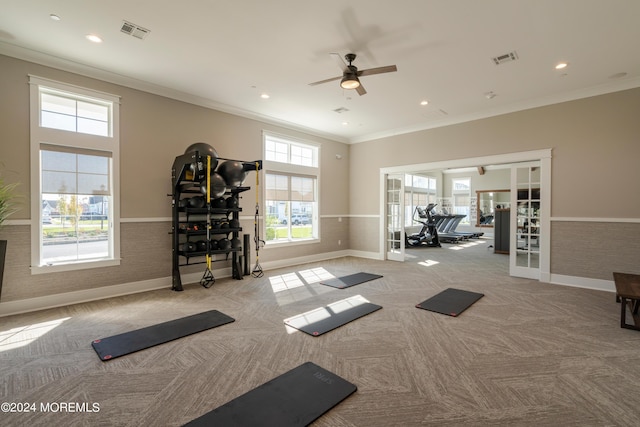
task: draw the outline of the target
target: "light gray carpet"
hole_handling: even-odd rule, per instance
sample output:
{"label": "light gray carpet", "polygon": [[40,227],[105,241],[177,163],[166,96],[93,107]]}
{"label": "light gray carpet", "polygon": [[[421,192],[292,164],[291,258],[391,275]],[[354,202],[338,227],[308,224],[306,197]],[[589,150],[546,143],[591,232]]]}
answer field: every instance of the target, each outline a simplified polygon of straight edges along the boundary
{"label": "light gray carpet", "polygon": [[[221,279],[209,290],[193,284],[179,294],[167,289],[0,319],[0,401],[37,404],[36,413],[0,413],[0,426],[178,426],[309,360],[358,385],[358,391],[317,421],[315,426],[462,426],[637,426],[640,422],[640,332],[619,328],[619,306],[611,293],[546,284],[508,276],[508,256],[494,254],[488,247],[490,240],[477,240],[470,246],[413,249],[406,263],[370,260],[350,257],[266,272],[264,278]],[[212,309],[236,318],[236,322],[107,362],[101,362],[89,343],[93,340]],[[317,338],[284,328],[283,319],[357,295],[384,308]],[[459,317],[451,317],[414,308],[416,304],[451,286],[486,294]],[[318,284],[320,279],[362,272],[381,274],[383,278],[341,290]],[[39,412],[41,404],[64,402],[99,404],[99,413]]]}

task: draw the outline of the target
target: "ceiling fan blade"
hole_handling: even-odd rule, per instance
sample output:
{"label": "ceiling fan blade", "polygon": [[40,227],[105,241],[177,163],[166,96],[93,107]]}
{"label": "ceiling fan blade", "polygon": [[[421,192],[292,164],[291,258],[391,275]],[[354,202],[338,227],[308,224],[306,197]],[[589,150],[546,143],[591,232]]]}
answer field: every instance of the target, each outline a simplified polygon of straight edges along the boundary
{"label": "ceiling fan blade", "polygon": [[398,70],[397,69],[396,65],[390,65],[392,66],[387,66],[374,68],[358,71],[358,76],[364,76],[378,74],[391,72],[395,72]]}
{"label": "ceiling fan blade", "polygon": [[348,71],[347,63],[346,63],[341,55],[337,53],[330,53],[330,55],[334,60],[339,67],[343,72]]}
{"label": "ceiling fan blade", "polygon": [[356,88],[357,93],[361,96],[366,94],[367,92],[364,88],[362,84]]}
{"label": "ceiling fan blade", "polygon": [[329,82],[342,79],[342,76],[338,76],[338,77],[331,78],[315,82],[311,83],[308,84],[311,86],[313,86]]}

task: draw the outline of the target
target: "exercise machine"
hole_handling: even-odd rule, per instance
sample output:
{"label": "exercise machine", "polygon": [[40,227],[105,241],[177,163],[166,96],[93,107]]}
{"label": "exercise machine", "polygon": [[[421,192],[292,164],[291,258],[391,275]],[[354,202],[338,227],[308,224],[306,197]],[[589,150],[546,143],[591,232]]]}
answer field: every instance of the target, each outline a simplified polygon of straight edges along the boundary
{"label": "exercise machine", "polygon": [[409,247],[422,246],[437,247],[441,247],[437,228],[434,220],[431,215],[431,211],[437,205],[430,202],[430,204],[424,208],[416,206],[413,216],[413,221],[422,224],[422,228],[418,233],[414,233],[410,235],[405,234],[405,244]]}

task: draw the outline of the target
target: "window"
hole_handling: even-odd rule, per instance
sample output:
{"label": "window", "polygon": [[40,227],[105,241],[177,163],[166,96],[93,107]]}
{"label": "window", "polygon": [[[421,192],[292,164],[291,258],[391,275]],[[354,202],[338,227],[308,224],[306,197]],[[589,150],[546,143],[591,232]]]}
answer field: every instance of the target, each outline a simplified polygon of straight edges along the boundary
{"label": "window", "polygon": [[264,133],[265,187],[264,193],[265,205],[264,213],[265,217],[265,239],[268,244],[307,241],[317,240],[319,235],[318,210],[318,154],[319,148],[316,146]]}
{"label": "window", "polygon": [[117,182],[119,143],[118,116],[118,97],[31,76],[31,96],[32,234],[32,272],[37,273],[114,265],[119,264],[119,228]]}
{"label": "window", "polygon": [[471,178],[452,178],[452,185],[453,213],[457,215],[466,215],[460,222],[460,224],[470,224],[470,220],[471,184]]}
{"label": "window", "polygon": [[317,147],[291,141],[278,137],[269,135],[265,135],[265,160],[289,164],[294,165],[318,168],[318,149]]}
{"label": "window", "polygon": [[432,177],[406,174],[405,177],[405,226],[415,226],[420,224],[413,221],[413,218],[416,206],[425,207],[430,203],[436,203],[436,179]]}
{"label": "window", "polygon": [[83,100],[71,95],[69,95],[42,87],[40,93],[40,100],[41,104],[40,111],[40,118],[42,127],[103,136],[109,136],[110,115],[111,109],[109,103],[105,103],[95,100]]}

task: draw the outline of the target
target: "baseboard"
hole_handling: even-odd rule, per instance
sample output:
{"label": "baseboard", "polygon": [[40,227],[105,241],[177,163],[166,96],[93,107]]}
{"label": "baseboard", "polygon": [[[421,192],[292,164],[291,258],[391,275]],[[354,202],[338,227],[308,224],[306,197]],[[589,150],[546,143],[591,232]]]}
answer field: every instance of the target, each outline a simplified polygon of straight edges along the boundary
{"label": "baseboard", "polygon": [[64,293],[7,302],[0,302],[0,317],[52,308],[109,298],[113,297],[171,287],[171,277],[160,278],[103,287],[98,288]]}
{"label": "baseboard", "polygon": [[551,273],[549,283],[566,286],[597,290],[611,292],[615,292],[615,285],[613,281],[598,279],[585,278],[581,277],[552,274]]}
{"label": "baseboard", "polygon": [[[159,278],[103,287],[99,288],[70,292],[14,301],[4,302],[0,302],[0,317],[13,315],[82,303],[155,290],[162,289],[171,289],[172,285],[172,277]],[[181,275],[182,284],[189,284],[198,283],[202,277],[202,273],[190,273]],[[216,270],[216,278],[223,278],[231,276],[231,268]]]}
{"label": "baseboard", "polygon": [[375,252],[361,251],[355,250],[350,250],[348,255],[351,256],[362,258],[380,260],[384,260],[385,258],[383,253]]}
{"label": "baseboard", "polygon": [[337,251],[318,254],[306,256],[266,262],[260,264],[264,270],[269,270],[286,267],[308,263],[321,261],[343,257],[351,255],[349,250],[340,250],[342,251]]}
{"label": "baseboard", "polygon": [[[160,278],[84,290],[44,296],[14,301],[0,302],[0,317],[2,317],[87,302],[160,289],[172,289],[172,277]],[[339,251],[265,263],[261,266],[266,270],[279,268],[311,262],[315,262],[352,255],[349,250]],[[198,272],[181,275],[181,280],[183,285],[199,283],[203,273]],[[214,271],[216,279],[231,277],[231,267],[220,269]]]}

